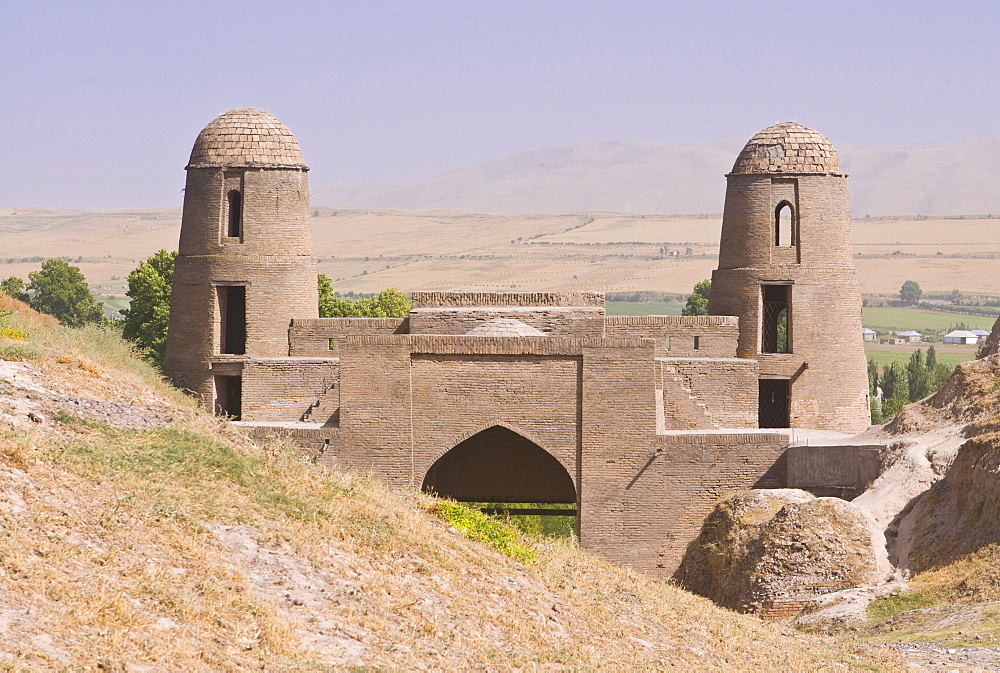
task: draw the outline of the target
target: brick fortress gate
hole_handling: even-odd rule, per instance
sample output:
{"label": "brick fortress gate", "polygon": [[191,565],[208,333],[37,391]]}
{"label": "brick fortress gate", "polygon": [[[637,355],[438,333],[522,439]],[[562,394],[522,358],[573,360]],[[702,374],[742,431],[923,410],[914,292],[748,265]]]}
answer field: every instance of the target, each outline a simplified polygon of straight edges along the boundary
{"label": "brick fortress gate", "polygon": [[[396,484],[433,490],[466,501],[576,504],[581,545],[610,559],[664,577],[670,576],[717,498],[735,489],[785,486],[788,426],[857,431],[867,424],[867,383],[860,331],[860,301],[850,262],[849,228],[833,228],[834,244],[822,244],[822,227],[846,218],[838,186],[814,201],[809,187],[820,168],[842,180],[832,147],[822,137],[795,124],[782,124],[754,137],[742,154],[805,158],[767,164],[762,174],[734,171],[739,180],[772,182],[773,174],[802,181],[792,199],[793,254],[775,236],[781,224],[774,213],[764,222],[757,211],[770,210],[774,194],[751,194],[743,204],[730,175],[721,259],[735,258],[726,245],[768,252],[767,263],[720,266],[716,282],[733,296],[727,315],[606,317],[601,293],[413,292],[413,312],[406,318],[317,318],[315,270],[309,227],[306,170],[293,135],[273,117],[255,109],[227,112],[202,131],[191,154],[164,369],[173,382],[200,395],[208,407],[230,415],[256,435],[286,434],[318,454],[320,463],[370,474]],[[834,357],[824,358],[806,325],[813,310],[850,328]],[[838,300],[818,307],[822,292],[811,279],[823,277]],[[806,242],[829,250],[815,266],[806,253]],[[774,312],[771,286],[789,287]],[[767,339],[782,324],[782,351]],[[842,365],[860,358],[860,372]],[[767,133],[764,151],[753,143]]]}

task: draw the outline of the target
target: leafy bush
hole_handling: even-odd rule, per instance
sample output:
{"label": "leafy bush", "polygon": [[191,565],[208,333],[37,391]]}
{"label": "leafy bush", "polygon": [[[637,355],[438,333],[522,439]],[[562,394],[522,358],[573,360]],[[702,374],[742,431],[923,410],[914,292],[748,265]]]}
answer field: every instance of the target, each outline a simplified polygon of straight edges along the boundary
{"label": "leafy bush", "polygon": [[533,561],[536,557],[536,551],[523,543],[515,529],[477,510],[457,502],[446,500],[436,500],[431,507],[435,513],[468,538],[487,543],[499,552],[519,561]]}

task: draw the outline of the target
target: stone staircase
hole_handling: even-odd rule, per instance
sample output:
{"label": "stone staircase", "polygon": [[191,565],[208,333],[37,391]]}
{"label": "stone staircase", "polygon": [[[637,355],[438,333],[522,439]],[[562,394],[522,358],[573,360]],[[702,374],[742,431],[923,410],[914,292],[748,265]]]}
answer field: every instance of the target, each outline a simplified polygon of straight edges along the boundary
{"label": "stone staircase", "polygon": [[665,426],[669,429],[682,430],[709,429],[716,429],[722,427],[713,420],[705,404],[699,402],[693,392],[687,385],[683,376],[675,374],[671,375],[667,373],[663,381],[663,397]]}
{"label": "stone staircase", "polygon": [[326,426],[339,425],[339,417],[340,395],[335,383],[328,387],[326,391],[313,403],[309,407],[302,416],[301,421],[306,422],[319,423]]}

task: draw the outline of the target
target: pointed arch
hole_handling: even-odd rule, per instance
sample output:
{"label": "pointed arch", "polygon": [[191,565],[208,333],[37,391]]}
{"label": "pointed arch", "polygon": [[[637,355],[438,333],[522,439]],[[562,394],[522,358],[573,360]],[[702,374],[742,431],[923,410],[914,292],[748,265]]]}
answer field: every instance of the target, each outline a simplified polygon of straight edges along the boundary
{"label": "pointed arch", "polygon": [[462,501],[501,502],[576,503],[576,490],[568,471],[554,456],[526,436],[501,424],[493,424],[468,436],[438,458],[429,469],[424,479],[423,489]]}

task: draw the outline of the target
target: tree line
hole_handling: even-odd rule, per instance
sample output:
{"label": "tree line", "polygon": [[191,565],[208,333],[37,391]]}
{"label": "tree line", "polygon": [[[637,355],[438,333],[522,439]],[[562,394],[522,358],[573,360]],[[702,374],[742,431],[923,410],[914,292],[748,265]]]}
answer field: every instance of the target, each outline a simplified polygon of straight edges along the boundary
{"label": "tree line", "polygon": [[[168,326],[173,275],[177,253],[159,250],[134,268],[127,277],[129,307],[120,311],[121,319],[105,319],[102,304],[95,299],[81,270],[61,259],[49,259],[43,262],[40,270],[29,273],[27,282],[13,275],[0,282],[0,292],[26,303],[34,309],[52,315],[67,327],[81,327],[88,324],[104,324],[120,330],[124,338],[134,343],[140,356],[162,369]],[[319,298],[318,307],[320,317],[405,317],[411,309],[411,303],[401,291],[387,288],[375,296],[355,300],[338,297],[333,290],[330,278],[320,273],[317,278]]]}

